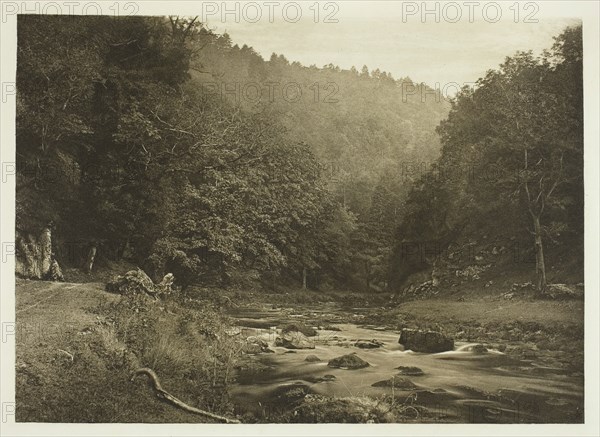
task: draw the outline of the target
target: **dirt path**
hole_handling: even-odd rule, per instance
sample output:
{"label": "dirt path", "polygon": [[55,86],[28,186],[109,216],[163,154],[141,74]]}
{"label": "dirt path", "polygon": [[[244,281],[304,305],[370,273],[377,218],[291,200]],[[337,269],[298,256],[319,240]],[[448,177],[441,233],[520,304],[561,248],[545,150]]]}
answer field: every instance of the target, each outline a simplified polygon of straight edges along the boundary
{"label": "dirt path", "polygon": [[19,281],[17,285],[16,302],[17,341],[18,360],[21,352],[26,354],[28,349],[53,337],[61,336],[66,337],[84,329],[89,325],[95,322],[96,316],[89,311],[104,303],[116,300],[117,296],[106,293],[102,284],[82,284],[38,281]]}

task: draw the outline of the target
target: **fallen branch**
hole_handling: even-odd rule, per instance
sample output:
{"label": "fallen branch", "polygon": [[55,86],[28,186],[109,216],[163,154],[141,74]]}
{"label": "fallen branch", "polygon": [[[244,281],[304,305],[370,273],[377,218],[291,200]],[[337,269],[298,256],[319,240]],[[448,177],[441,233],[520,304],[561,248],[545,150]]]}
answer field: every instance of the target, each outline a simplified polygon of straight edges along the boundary
{"label": "fallen branch", "polygon": [[158,377],[152,369],[148,368],[140,368],[134,372],[130,381],[134,381],[138,375],[142,375],[144,374],[148,376],[152,382],[153,388],[158,398],[165,400],[186,411],[213,419],[223,423],[241,423],[239,420],[231,419],[208,412],[188,405],[163,389],[161,385]]}

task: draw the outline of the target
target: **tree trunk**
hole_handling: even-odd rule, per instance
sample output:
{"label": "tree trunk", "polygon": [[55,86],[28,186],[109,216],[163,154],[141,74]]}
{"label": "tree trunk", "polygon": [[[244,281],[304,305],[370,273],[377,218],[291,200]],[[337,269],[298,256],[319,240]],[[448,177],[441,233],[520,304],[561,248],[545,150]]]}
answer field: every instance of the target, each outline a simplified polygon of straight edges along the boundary
{"label": "tree trunk", "polygon": [[41,272],[43,278],[49,273],[52,261],[52,242],[51,231],[50,227],[46,227],[42,232],[39,238],[39,242],[41,258]]}
{"label": "tree trunk", "polygon": [[88,253],[85,266],[86,271],[88,274],[91,273],[97,250],[95,246],[91,246],[88,252]]}
{"label": "tree trunk", "polygon": [[546,274],[542,238],[542,230],[540,222],[539,216],[534,216],[533,219],[534,227],[535,245],[536,263],[537,285],[537,291],[540,293],[544,293],[546,286]]}
{"label": "tree trunk", "polygon": [[303,267],[302,274],[302,289],[305,290],[307,289],[307,271],[306,267]]}

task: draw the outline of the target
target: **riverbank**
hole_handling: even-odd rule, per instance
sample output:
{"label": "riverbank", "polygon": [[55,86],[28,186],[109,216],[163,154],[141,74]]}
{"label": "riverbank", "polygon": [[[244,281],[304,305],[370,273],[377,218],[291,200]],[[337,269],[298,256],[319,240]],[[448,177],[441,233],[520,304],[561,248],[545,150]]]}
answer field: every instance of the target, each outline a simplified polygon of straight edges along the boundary
{"label": "riverbank", "polygon": [[[106,292],[102,283],[59,283],[19,280],[17,284],[17,421],[50,422],[202,422],[206,421],[160,401],[143,381],[129,382],[132,369],[147,365],[158,372],[165,388],[194,406],[241,419],[246,423],[292,421],[364,421],[463,422],[467,421],[579,422],[583,416],[583,302],[579,300],[561,301],[535,300],[530,297],[472,296],[459,300],[447,297],[396,304],[386,294],[326,293],[303,291],[276,294],[214,289],[201,291],[186,305],[170,302],[151,302],[146,306]],[[407,354],[397,342],[401,328],[432,328],[455,338],[458,355]],[[283,327],[294,324],[308,328],[316,349],[295,351],[276,345]],[[421,368],[425,375],[408,377],[407,390],[385,386],[375,388],[371,385],[394,377],[398,366]],[[354,371],[330,368],[327,364],[333,358],[355,352],[371,364],[368,368]],[[383,347],[367,350],[354,346],[359,339],[380,341]],[[248,337],[264,338],[269,347],[247,348]],[[460,347],[481,343],[473,352]],[[317,355],[320,361],[306,362],[307,355]],[[515,404],[524,409],[515,420]],[[269,411],[268,402],[284,409]]]}

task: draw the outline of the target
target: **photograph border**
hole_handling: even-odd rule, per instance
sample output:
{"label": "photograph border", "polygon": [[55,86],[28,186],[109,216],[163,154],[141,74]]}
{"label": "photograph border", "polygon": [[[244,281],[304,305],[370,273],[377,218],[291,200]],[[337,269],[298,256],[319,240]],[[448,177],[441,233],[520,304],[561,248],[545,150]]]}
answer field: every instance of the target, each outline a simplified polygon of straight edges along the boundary
{"label": "photograph border", "polygon": [[[599,345],[600,338],[599,321],[600,315],[599,222],[600,165],[599,138],[599,76],[599,3],[595,1],[565,2],[541,2],[550,5],[557,12],[570,17],[580,17],[583,21],[584,51],[584,94],[585,248],[585,424],[515,424],[507,425],[485,424],[386,424],[368,425],[325,424],[311,425],[264,424],[252,425],[176,424],[68,424],[46,423],[14,423],[14,415],[8,414],[15,401],[15,338],[14,332],[15,310],[15,274],[14,256],[7,256],[4,249],[15,239],[15,177],[5,177],[5,166],[15,163],[15,96],[4,92],[16,79],[16,15],[3,16],[0,28],[0,46],[2,96],[0,134],[0,157],[2,168],[0,231],[2,246],[0,301],[0,319],[2,327],[1,359],[0,363],[2,419],[0,423],[0,436],[104,436],[108,435],[147,436],[245,435],[250,436],[353,435],[386,436],[410,435],[414,436],[437,435],[467,436],[484,435],[490,436],[513,435],[548,436],[569,435],[590,436],[598,434],[600,405],[598,394]],[[165,15],[170,14],[195,15],[202,1],[135,1],[139,8],[136,15]],[[36,3],[45,4],[54,2],[0,2],[3,6],[7,3]],[[93,3],[112,4],[116,1],[98,1]]]}

